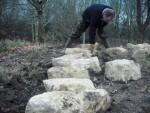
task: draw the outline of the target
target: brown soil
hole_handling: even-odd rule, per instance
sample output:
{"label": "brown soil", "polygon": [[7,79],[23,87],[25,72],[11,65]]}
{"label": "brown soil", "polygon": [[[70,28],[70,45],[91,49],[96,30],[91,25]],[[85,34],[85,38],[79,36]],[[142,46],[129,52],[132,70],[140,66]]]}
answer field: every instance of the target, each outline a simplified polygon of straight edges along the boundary
{"label": "brown soil", "polygon": [[[28,55],[32,54],[34,54],[29,51],[23,51],[21,52],[15,51],[0,58],[0,66],[6,68],[13,70],[15,69],[15,72],[11,73],[5,73],[11,75],[10,80],[0,79],[0,113],[24,113],[25,111],[25,107],[29,99],[33,96],[37,94],[43,93],[45,90],[43,85],[42,80],[47,79],[47,69],[51,67],[52,67],[51,60],[53,57],[57,57],[63,55],[62,51],[62,47],[47,47],[45,52],[37,57],[36,55],[29,58],[28,59]],[[103,71],[101,74],[97,75],[92,72],[91,73],[91,78],[97,88],[103,88],[107,90],[110,94],[113,100],[111,108],[105,113],[150,113],[150,69],[142,72],[142,79],[141,79],[137,81],[129,81],[127,84],[119,82],[112,82],[106,79],[104,76]],[[92,79],[95,77],[97,79]]]}

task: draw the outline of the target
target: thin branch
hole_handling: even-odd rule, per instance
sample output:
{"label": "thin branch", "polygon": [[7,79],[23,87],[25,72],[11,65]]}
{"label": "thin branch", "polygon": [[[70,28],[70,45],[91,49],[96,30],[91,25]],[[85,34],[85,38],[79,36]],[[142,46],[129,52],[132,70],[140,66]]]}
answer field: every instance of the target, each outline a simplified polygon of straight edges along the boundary
{"label": "thin branch", "polygon": [[147,12],[147,18],[144,24],[144,26],[148,26],[150,23],[150,0],[147,0],[147,9],[148,7]]}
{"label": "thin branch", "polygon": [[141,4],[141,0],[137,0],[136,3],[137,1],[137,22],[138,26],[141,26],[142,25],[142,21],[141,16],[142,18],[141,10],[142,12]]}

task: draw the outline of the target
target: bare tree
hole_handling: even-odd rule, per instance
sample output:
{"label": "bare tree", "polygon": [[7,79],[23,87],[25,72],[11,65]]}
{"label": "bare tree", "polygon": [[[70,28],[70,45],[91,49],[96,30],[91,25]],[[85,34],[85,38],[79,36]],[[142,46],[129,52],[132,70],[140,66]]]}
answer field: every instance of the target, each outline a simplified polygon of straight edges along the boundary
{"label": "bare tree", "polygon": [[143,43],[145,39],[144,36],[144,34],[150,23],[150,0],[146,0],[146,3],[145,3],[147,10],[147,14],[146,19],[142,17],[145,16],[142,10],[142,4],[143,0],[137,0],[137,21],[138,29],[141,34],[142,40]]}
{"label": "bare tree", "polygon": [[43,16],[43,10],[45,5],[47,1],[48,0],[28,0],[29,3],[35,8],[37,12],[38,24],[38,40],[39,42],[43,42],[45,40],[43,39],[45,31],[44,30]]}

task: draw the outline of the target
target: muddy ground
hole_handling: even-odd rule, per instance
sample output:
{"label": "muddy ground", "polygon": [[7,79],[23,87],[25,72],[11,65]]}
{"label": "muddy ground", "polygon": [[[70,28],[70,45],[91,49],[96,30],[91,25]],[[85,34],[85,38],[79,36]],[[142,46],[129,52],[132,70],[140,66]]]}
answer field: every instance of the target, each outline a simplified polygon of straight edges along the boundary
{"label": "muddy ground", "polygon": [[[3,69],[0,69],[0,75],[0,113],[24,113],[25,111],[25,107],[30,97],[31,97],[37,94],[43,93],[45,90],[43,85],[42,80],[47,79],[47,69],[51,67],[52,67],[51,60],[54,57],[58,57],[62,55],[62,47],[44,47],[44,48],[34,51],[17,50],[15,51],[9,52],[11,53],[2,54],[0,58],[0,67]],[[2,71],[6,69],[8,71]]]}
{"label": "muddy ground", "polygon": [[[47,47],[43,49],[35,52],[29,51],[21,51],[23,52],[14,51],[10,53],[2,55],[1,54],[0,61],[0,67],[5,69],[8,71],[3,71],[0,73],[1,75],[2,76],[6,75],[6,78],[1,76],[0,81],[0,113],[24,113],[26,104],[30,98],[31,97],[37,94],[43,93],[45,91],[44,87],[42,83],[42,80],[47,79],[47,69],[51,67],[52,67],[51,60],[54,57],[58,57],[62,55],[63,55],[62,48],[63,47]],[[111,108],[105,113],[150,113],[150,70],[144,70],[142,73],[143,78],[137,81],[131,81],[126,84],[125,83],[117,82],[112,82],[108,80],[104,77],[103,72],[101,74],[97,75],[92,72],[91,73],[91,78],[97,88],[104,88],[109,92],[112,97],[112,104]]]}

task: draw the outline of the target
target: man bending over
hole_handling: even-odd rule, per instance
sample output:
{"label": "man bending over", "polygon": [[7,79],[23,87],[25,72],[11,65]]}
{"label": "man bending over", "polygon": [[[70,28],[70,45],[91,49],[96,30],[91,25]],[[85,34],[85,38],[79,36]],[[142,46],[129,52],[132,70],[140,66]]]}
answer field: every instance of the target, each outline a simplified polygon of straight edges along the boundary
{"label": "man bending over", "polygon": [[106,37],[104,37],[102,36],[103,32],[103,28],[108,24],[113,21],[113,19],[115,16],[115,12],[112,8],[112,7],[106,5],[100,4],[94,4],[96,5],[92,5],[85,10],[82,15],[82,21],[80,23],[77,27],[76,31],[75,31],[67,42],[65,46],[66,47],[67,47],[71,44],[72,40],[74,40],[78,38],[80,38],[81,34],[85,32],[88,27],[89,29],[89,42],[91,45],[91,49],[95,47],[96,37],[96,31],[98,31],[98,35],[100,38],[104,46],[107,48],[109,47],[107,42]]}

